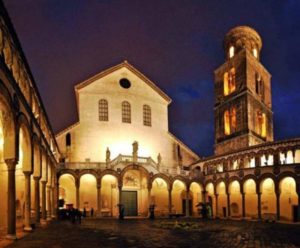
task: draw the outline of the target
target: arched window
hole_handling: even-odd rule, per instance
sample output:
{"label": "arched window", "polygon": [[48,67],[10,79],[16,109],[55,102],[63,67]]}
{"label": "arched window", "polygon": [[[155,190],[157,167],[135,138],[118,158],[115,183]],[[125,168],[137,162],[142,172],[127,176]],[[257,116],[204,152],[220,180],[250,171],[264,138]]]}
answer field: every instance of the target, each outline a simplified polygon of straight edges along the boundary
{"label": "arched window", "polygon": [[224,96],[226,96],[230,94],[235,91],[236,87],[235,76],[235,68],[231,68],[229,71],[224,73],[223,84],[224,92]]}
{"label": "arched window", "polygon": [[233,133],[237,130],[237,124],[236,109],[235,107],[231,107],[230,110],[226,110],[224,113],[224,131],[225,135],[229,135]]}
{"label": "arched window", "polygon": [[123,102],[122,103],[122,122],[125,123],[131,123],[131,107],[129,102],[125,101]]}
{"label": "arched window", "polygon": [[230,133],[230,114],[228,110],[227,109],[224,113],[224,131],[225,135],[230,135],[231,131]]}
{"label": "arched window", "polygon": [[99,100],[99,121],[108,121],[108,101],[104,99],[100,99],[102,100]]}
{"label": "arched window", "polygon": [[224,94],[226,97],[229,93],[228,77],[228,72],[225,72],[224,75],[223,84],[224,90]]}
{"label": "arched window", "polygon": [[264,97],[264,85],[263,80],[259,74],[257,72],[256,77],[255,84],[255,88],[256,94],[257,94],[262,97]]}
{"label": "arched window", "polygon": [[266,114],[261,112],[262,111],[257,111],[256,115],[256,119],[257,133],[261,136],[265,138],[267,133],[267,127]]}
{"label": "arched window", "polygon": [[66,146],[69,147],[71,146],[71,135],[72,134],[68,133],[66,135]]}
{"label": "arched window", "polygon": [[228,81],[229,89],[229,93],[233,93],[231,92],[235,91],[236,87],[235,76],[235,68],[231,68],[229,72]]}
{"label": "arched window", "polygon": [[255,47],[252,51],[255,58],[258,58],[258,53],[256,48]]}
{"label": "arched window", "polygon": [[229,58],[232,58],[234,56],[235,50],[234,46],[231,46],[229,50]]}
{"label": "arched window", "polygon": [[146,126],[151,126],[151,109],[149,105],[143,105],[143,124]]}
{"label": "arched window", "polygon": [[237,126],[236,117],[236,108],[234,107],[232,107],[230,111],[231,123],[231,131],[232,133],[236,131]]}

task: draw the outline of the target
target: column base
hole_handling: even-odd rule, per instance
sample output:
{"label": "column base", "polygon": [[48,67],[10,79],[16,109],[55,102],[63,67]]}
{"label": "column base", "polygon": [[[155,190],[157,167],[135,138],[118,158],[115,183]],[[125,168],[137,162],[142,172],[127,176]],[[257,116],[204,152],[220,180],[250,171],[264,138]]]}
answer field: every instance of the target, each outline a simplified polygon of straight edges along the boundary
{"label": "column base", "polygon": [[24,230],[26,232],[32,232],[33,229],[29,226],[28,227],[24,227],[23,231]]}
{"label": "column base", "polygon": [[16,240],[17,238],[18,237],[14,234],[7,234],[6,237],[6,239],[12,240]]}
{"label": "column base", "polygon": [[40,223],[42,226],[47,225],[47,220],[44,219],[40,221]]}

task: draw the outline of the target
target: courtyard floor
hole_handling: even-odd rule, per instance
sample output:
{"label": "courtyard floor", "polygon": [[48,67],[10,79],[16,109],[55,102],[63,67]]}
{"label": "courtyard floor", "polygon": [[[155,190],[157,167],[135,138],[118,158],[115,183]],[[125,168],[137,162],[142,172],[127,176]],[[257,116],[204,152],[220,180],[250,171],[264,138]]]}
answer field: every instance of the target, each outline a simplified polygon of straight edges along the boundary
{"label": "courtyard floor", "polygon": [[119,221],[115,219],[84,219],[81,224],[73,224],[68,221],[53,221],[45,227],[38,228],[32,233],[14,242],[7,246],[13,248],[35,248],[46,248],[85,247],[104,247],[102,248],[117,247],[124,248],[129,247],[133,248],[160,247],[164,248],[173,247],[219,247],[300,247],[300,225],[273,223],[268,223],[249,221],[219,220],[210,220],[206,221],[191,219],[167,220],[168,219],[151,221],[146,219],[127,219],[123,221]]}

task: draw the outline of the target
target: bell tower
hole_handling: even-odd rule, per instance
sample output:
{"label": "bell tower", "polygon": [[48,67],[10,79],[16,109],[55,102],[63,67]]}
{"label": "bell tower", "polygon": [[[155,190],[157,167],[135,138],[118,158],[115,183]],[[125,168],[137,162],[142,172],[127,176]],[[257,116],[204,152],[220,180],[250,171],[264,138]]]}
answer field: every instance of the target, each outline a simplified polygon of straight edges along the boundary
{"label": "bell tower", "polygon": [[271,75],[260,62],[260,53],[262,46],[262,40],[258,33],[252,28],[245,26],[239,26],[230,30],[226,35],[224,41],[225,59],[225,63],[215,70],[214,74],[215,78],[215,104],[214,108],[215,118],[215,153],[216,155],[247,147],[269,141],[273,141],[273,117],[271,101]]}

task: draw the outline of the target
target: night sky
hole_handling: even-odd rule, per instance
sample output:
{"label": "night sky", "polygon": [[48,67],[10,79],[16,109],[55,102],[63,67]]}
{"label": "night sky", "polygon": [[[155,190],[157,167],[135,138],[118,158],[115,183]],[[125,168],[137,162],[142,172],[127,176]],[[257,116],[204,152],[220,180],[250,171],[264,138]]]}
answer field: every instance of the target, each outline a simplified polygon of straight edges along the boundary
{"label": "night sky", "polygon": [[161,0],[155,1],[133,0],[129,1],[97,0],[4,0],[32,71],[55,134],[78,120],[75,102],[74,85],[107,68],[115,65],[126,59],[154,82],[173,99],[169,109],[169,130],[201,156],[213,155],[214,123],[213,113],[214,97],[213,93],[214,85],[213,71],[224,62],[224,54],[222,44],[224,36],[229,29],[238,25],[249,25],[258,31],[263,41],[261,61],[272,75],[272,84],[274,120],[274,131],[276,140],[300,136],[300,11],[300,0],[268,1],[199,0],[191,1]]}

